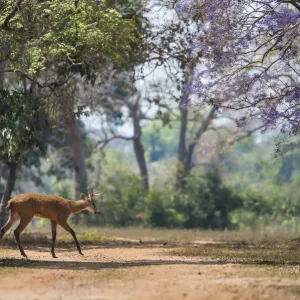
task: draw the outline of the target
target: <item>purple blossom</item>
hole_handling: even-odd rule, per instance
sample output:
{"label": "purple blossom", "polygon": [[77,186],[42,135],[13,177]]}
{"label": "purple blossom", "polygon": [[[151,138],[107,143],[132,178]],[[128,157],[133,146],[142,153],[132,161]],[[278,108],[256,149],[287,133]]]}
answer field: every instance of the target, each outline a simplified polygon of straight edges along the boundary
{"label": "purple blossom", "polygon": [[176,4],[176,10],[183,20],[192,20],[196,23],[199,30],[191,47],[193,57],[201,57],[198,62],[202,69],[197,74],[190,90],[198,96],[200,104],[206,103],[205,99],[215,99],[215,104],[230,109],[240,109],[244,112],[244,116],[236,121],[238,126],[243,126],[247,124],[248,119],[256,117],[262,121],[266,130],[279,127],[283,133],[289,132],[294,135],[300,133],[300,88],[298,84],[300,73],[300,63],[298,58],[300,43],[300,12],[297,5],[270,0],[263,0],[256,2],[249,0],[183,0]]}

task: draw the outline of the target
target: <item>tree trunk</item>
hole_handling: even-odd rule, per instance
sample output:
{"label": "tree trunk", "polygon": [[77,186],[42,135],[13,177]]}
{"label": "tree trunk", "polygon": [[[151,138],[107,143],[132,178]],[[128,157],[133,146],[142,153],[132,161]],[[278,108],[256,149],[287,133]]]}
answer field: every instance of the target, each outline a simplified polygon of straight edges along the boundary
{"label": "tree trunk", "polygon": [[[209,125],[213,118],[216,108],[213,106],[208,115],[199,128],[196,133],[190,145],[187,146],[186,137],[188,121],[188,113],[187,109],[183,106],[189,95],[188,89],[182,93],[180,101],[180,131],[179,136],[178,159],[179,162],[177,172],[177,186],[180,190],[184,189],[186,182],[186,176],[190,174],[192,167],[192,161],[195,148],[198,142],[203,134],[207,129]],[[193,68],[187,67],[185,77],[183,84],[186,88],[192,83],[194,71]]]}
{"label": "tree trunk", "polygon": [[133,145],[136,158],[140,172],[143,182],[143,186],[146,191],[150,190],[149,189],[149,185],[148,172],[147,165],[145,157],[145,153],[143,145],[141,141],[142,134],[142,130],[140,124],[141,118],[140,101],[141,95],[137,92],[136,98],[137,96],[137,98],[135,102],[132,106],[129,107],[131,111],[132,121],[133,119],[134,134]]}
{"label": "tree trunk", "polygon": [[203,134],[207,129],[209,125],[213,119],[215,111],[216,111],[216,106],[212,107],[209,113],[206,118],[203,122],[201,126],[196,133],[194,138],[191,144],[189,145],[185,160],[184,169],[185,174],[189,174],[192,168],[192,160],[195,148],[198,142]]}
{"label": "tree trunk", "polygon": [[[3,172],[4,172],[5,168],[7,168],[7,165],[6,164],[2,164],[0,160],[0,183],[1,183],[1,180]],[[2,186],[2,184],[0,184],[0,199],[3,197],[5,189],[5,186]],[[0,212],[1,210],[1,200],[0,201]]]}
{"label": "tree trunk", "polygon": [[185,176],[184,172],[184,168],[186,153],[186,136],[188,117],[188,112],[186,108],[180,106],[180,129],[179,136],[178,157],[178,161],[176,177],[176,184],[179,189],[182,190],[184,186],[184,180]]}
{"label": "tree trunk", "polygon": [[183,164],[185,159],[186,153],[186,134],[187,128],[188,114],[188,110],[180,105],[179,110],[180,108],[180,130],[179,137],[178,156],[178,161]]}
{"label": "tree trunk", "polygon": [[3,89],[4,84],[5,72],[4,74],[5,68],[6,62],[5,64],[5,59],[4,57],[0,55],[0,90]]}
{"label": "tree trunk", "polygon": [[67,118],[67,125],[70,136],[71,142],[73,160],[74,164],[75,176],[75,195],[76,199],[80,199],[80,193],[86,192],[87,184],[87,177],[86,170],[85,155],[84,144],[82,130],[78,121],[75,116],[72,115]]}
{"label": "tree trunk", "polygon": [[[184,107],[184,105],[189,95],[189,94],[188,90],[185,90],[181,95],[179,104],[180,116],[180,127],[179,138],[178,155],[177,153],[178,160],[176,184],[179,188],[181,190],[183,189],[184,185],[184,180],[185,176],[184,172],[184,168],[186,157],[187,152],[186,145],[186,136],[188,120],[188,111],[186,107]],[[183,87],[187,87],[192,83],[194,71],[192,68],[188,67],[186,70],[185,77],[183,83]]]}
{"label": "tree trunk", "polygon": [[7,203],[11,197],[11,194],[14,188],[15,183],[16,179],[16,175],[17,165],[16,163],[8,163],[7,165],[9,168],[9,174],[5,189],[4,193],[1,200],[0,207],[0,228],[4,225],[6,217],[6,209]]}
{"label": "tree trunk", "polygon": [[[3,56],[1,54],[0,57],[0,90],[2,90],[4,85],[4,76],[5,64],[5,60]],[[4,164],[2,165],[3,162],[0,161],[0,180],[1,182],[2,173],[4,166]],[[0,225],[3,223],[1,223],[2,221],[2,200],[0,203]],[[4,194],[4,191],[0,190],[0,199],[2,199]],[[0,227],[1,229],[1,225]]]}

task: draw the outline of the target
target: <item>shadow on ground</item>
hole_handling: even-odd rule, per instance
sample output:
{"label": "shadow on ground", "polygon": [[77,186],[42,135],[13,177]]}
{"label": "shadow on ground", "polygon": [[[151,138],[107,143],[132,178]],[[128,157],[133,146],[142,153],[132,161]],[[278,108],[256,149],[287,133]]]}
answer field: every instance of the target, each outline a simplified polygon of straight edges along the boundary
{"label": "shadow on ground", "polygon": [[251,260],[240,262],[242,261],[232,261],[208,260],[200,260],[188,261],[183,259],[175,260],[158,259],[156,260],[137,260],[129,261],[117,262],[77,261],[62,261],[58,259],[54,260],[35,260],[20,258],[5,258],[0,260],[0,271],[2,267],[20,268],[19,267],[25,268],[42,269],[54,269],[77,270],[88,270],[111,269],[123,268],[138,267],[149,266],[172,265],[192,265],[207,266],[231,264],[240,265],[261,265],[278,266],[287,265],[300,266],[300,262],[287,262],[275,260],[269,260],[261,261]]}
{"label": "shadow on ground", "polygon": [[[153,247],[157,248],[166,246],[169,248],[175,247],[190,246],[194,245],[194,243],[169,241],[161,240],[142,240],[136,241],[123,239],[117,240],[113,239],[93,240],[79,240],[80,244],[85,246],[86,249],[99,248],[133,248],[131,247],[140,248],[149,248]],[[23,246],[28,247],[51,247],[51,240],[48,236],[37,234],[25,234],[27,233],[21,235],[21,242]],[[65,241],[58,239],[56,248],[62,248],[61,250],[72,248],[76,245],[72,239]],[[10,237],[0,241],[0,247],[16,247],[16,243],[14,238]]]}
{"label": "shadow on ground", "polygon": [[[225,264],[248,265],[258,265],[281,266],[287,265],[300,266],[300,250],[298,240],[294,240],[277,243],[261,243],[256,245],[243,242],[225,242],[200,244],[165,241],[137,241],[115,240],[83,241],[79,242],[84,246],[84,251],[90,249],[136,248],[137,249],[153,248],[170,249],[169,253],[164,252],[160,259],[148,260],[136,260],[120,262],[110,261],[112,262],[86,261],[76,261],[75,256],[73,261],[50,260],[50,251],[51,239],[37,235],[24,235],[22,242],[25,246],[25,251],[29,250],[37,252],[45,252],[49,253],[49,260],[34,260],[19,258],[4,258],[0,259],[0,267],[13,267],[34,268],[55,269],[78,270],[94,270],[114,268],[124,268],[144,266],[173,265],[179,264],[192,265],[220,265]],[[70,249],[76,251],[75,245],[73,241],[60,242],[56,248],[62,253],[70,252]],[[12,248],[16,250],[16,254],[19,253],[16,245],[13,240],[0,241],[0,253],[2,248],[5,249]],[[177,260],[166,259],[167,255],[174,256],[178,256]],[[187,257],[193,257],[192,261],[187,259]],[[160,258],[158,253],[157,258]]]}

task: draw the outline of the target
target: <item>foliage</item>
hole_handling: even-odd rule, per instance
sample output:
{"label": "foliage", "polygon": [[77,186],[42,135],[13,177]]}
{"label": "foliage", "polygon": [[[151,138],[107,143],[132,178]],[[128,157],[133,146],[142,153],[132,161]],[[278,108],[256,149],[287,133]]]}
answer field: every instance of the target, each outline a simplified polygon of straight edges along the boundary
{"label": "foliage", "polygon": [[[106,132],[113,134],[116,127],[129,124],[130,111],[137,103],[132,95],[139,92],[131,79],[137,74],[127,67],[137,66],[146,56],[150,57],[146,69],[153,64],[163,66],[168,59],[168,82],[172,82],[171,87],[165,88],[166,99],[156,97],[138,110],[142,119],[146,119],[154,112],[152,104],[167,111],[162,119],[164,127],[157,126],[158,122],[144,122],[142,140],[150,163],[154,162],[158,172],[164,162],[170,175],[170,158],[175,156],[178,149],[177,138],[180,126],[174,125],[173,113],[166,103],[171,99],[181,100],[186,94],[197,94],[200,105],[214,104],[220,113],[223,108],[242,110],[238,115],[237,126],[244,126],[254,117],[259,118],[265,130],[280,126],[282,134],[295,135],[299,133],[299,78],[297,53],[299,46],[299,1],[238,1],[234,0],[222,1],[183,0],[176,2],[176,10],[181,19],[173,18],[161,31],[156,28],[147,38],[147,50],[140,56],[141,45],[148,24],[132,14],[139,6],[139,1],[70,1],[47,1],[20,0],[6,2],[6,6],[1,6],[0,27],[0,55],[6,62],[5,73],[14,73],[9,78],[9,89],[0,92],[0,162],[17,161],[27,159],[29,166],[33,165],[41,158],[34,150],[45,150],[49,146],[48,176],[56,176],[57,181],[48,189],[69,198],[72,184],[67,178],[71,178],[72,160],[70,154],[68,135],[61,120],[55,120],[57,128],[54,133],[46,131],[47,122],[43,109],[57,94],[73,108],[76,100],[83,104],[77,108],[78,115],[92,111],[92,105],[86,101],[97,99],[93,103],[101,115],[102,137],[105,143],[114,140],[117,136],[109,137]],[[268,144],[259,145],[255,139],[241,142],[222,160],[218,160],[218,169],[212,166],[197,168],[186,179],[186,183],[181,191],[165,178],[151,187],[148,193],[143,190],[141,178],[134,173],[136,166],[126,152],[125,141],[129,136],[118,136],[124,139],[120,147],[123,153],[118,156],[112,145],[106,153],[110,152],[107,162],[100,161],[104,157],[94,149],[102,149],[101,142],[91,137],[83,140],[87,147],[89,178],[100,185],[103,217],[100,221],[92,216],[87,217],[83,214],[82,221],[91,224],[109,224],[117,226],[142,225],[157,227],[168,227],[224,229],[237,227],[252,228],[259,225],[269,226],[274,222],[280,225],[293,226],[297,223],[300,210],[298,202],[300,176],[296,173],[300,166],[300,153],[296,151],[276,159],[267,157]],[[184,143],[196,146],[195,132],[202,135],[197,119],[192,126],[187,125],[189,135]],[[181,87],[184,77],[190,74],[194,81],[189,90]],[[24,91],[18,90],[14,86],[20,86],[19,79],[23,79]],[[197,74],[192,74],[196,66],[200,67]],[[191,147],[182,147],[184,154]],[[35,172],[36,178],[40,177],[41,172]],[[96,88],[96,78],[101,80]],[[188,100],[187,105],[196,103]],[[156,95],[155,86],[151,92]],[[36,180],[37,185],[41,185],[41,181]],[[129,160],[124,163],[124,156]]]}
{"label": "foliage", "polygon": [[124,226],[139,224],[149,225],[155,227],[208,228],[215,229],[217,228],[221,229],[233,227],[230,221],[230,212],[241,205],[240,198],[228,189],[222,185],[221,179],[216,170],[209,171],[201,176],[190,175],[188,182],[187,187],[184,193],[179,193],[173,185],[164,185],[161,187],[153,186],[146,195],[141,185],[141,180],[138,176],[133,174],[126,168],[119,168],[110,172],[105,181],[101,186],[103,193],[101,204],[105,224]]}
{"label": "foliage", "polygon": [[217,229],[215,228],[223,229],[232,227],[229,213],[242,205],[240,197],[231,190],[223,185],[220,175],[217,169],[213,168],[208,170],[201,176],[197,175],[193,175],[188,178],[186,189],[186,193],[181,197],[178,210],[185,210],[186,220],[184,224],[184,228],[191,228],[195,227]]}
{"label": "foliage", "polygon": [[137,175],[128,173],[128,170],[119,168],[113,170],[113,172],[107,176],[105,181],[101,187],[101,191],[103,192],[101,208],[106,224],[110,224],[120,226],[127,226],[139,223],[139,214],[143,211],[145,192],[142,186],[142,181]]}
{"label": "foliage", "polygon": [[[107,59],[119,65],[127,64],[134,48],[141,42],[136,21],[122,17],[119,11],[104,1],[99,2],[87,0],[83,1],[75,1],[67,0],[62,2],[58,0],[50,1],[42,1],[24,0],[19,3],[18,10],[14,12],[13,17],[7,19],[15,4],[13,0],[8,3],[0,17],[0,23],[2,27],[0,33],[2,48],[2,55],[7,58],[7,68],[11,68],[15,72],[25,73],[33,78],[39,76],[40,86],[52,88],[65,83],[72,74],[79,73],[88,80],[94,80],[97,66]],[[41,81],[41,71],[48,71],[45,82]],[[56,67],[55,72],[51,74],[54,64]]]}
{"label": "foliage", "polygon": [[143,127],[143,132],[142,141],[144,146],[146,150],[146,154],[149,162],[159,161],[165,158],[175,156],[177,149],[176,139],[178,134],[178,129],[170,126],[166,126],[162,127],[160,123],[154,122],[151,123]]}
{"label": "foliage", "polygon": [[212,103],[218,107],[237,110],[242,110],[243,115],[237,119],[237,124],[241,126],[245,125],[249,119],[258,118],[263,124],[265,130],[280,127],[283,134],[296,135],[299,131],[300,116],[299,111],[299,62],[298,57],[300,36],[299,31],[300,1],[280,1],[268,0],[258,1],[246,0],[242,1],[230,0],[214,0],[210,1],[194,0],[177,1],[176,7],[177,11],[182,18],[193,22],[198,29],[198,33],[190,48],[194,56],[199,58],[198,63],[202,64],[191,88],[191,92],[199,96],[199,103]]}
{"label": "foliage", "polygon": [[[212,166],[197,168],[187,179],[187,184],[183,192],[178,191],[175,186],[164,177],[160,178],[159,182],[152,185],[148,194],[136,193],[139,179],[130,169],[129,163],[123,164],[119,156],[111,155],[109,162],[110,170],[105,171],[110,183],[114,183],[115,188],[114,193],[110,201],[105,201],[105,210],[114,205],[113,197],[121,198],[123,194],[136,197],[135,205],[126,210],[128,201],[126,196],[122,208],[124,215],[129,215],[130,224],[134,224],[133,219],[134,215],[142,216],[142,224],[154,227],[206,228],[217,229],[248,228],[252,229],[271,226],[275,224],[287,228],[296,228],[300,211],[298,202],[299,188],[299,176],[296,171],[300,159],[299,152],[290,153],[284,157],[270,158],[267,153],[271,153],[271,149],[267,151],[269,143],[259,145],[255,143],[254,138],[237,144],[223,160],[218,163],[219,169]],[[117,222],[106,219],[106,224],[121,225]],[[121,180],[119,173],[123,169]],[[135,213],[129,214],[130,209]],[[134,182],[131,187],[124,184],[130,185]],[[122,220],[122,224],[127,223]]]}
{"label": "foliage", "polygon": [[148,224],[155,227],[184,227],[184,223],[186,218],[185,214],[179,210],[176,210],[176,193],[170,186],[163,190],[160,190],[155,187],[153,187],[149,192],[146,198],[145,203],[145,208],[147,220]]}
{"label": "foliage", "polygon": [[74,182],[69,180],[60,180],[52,183],[52,187],[53,191],[54,194],[59,195],[67,199],[71,199],[73,194],[72,192],[74,189]]}
{"label": "foliage", "polygon": [[300,160],[300,151],[289,152],[285,156],[273,158],[270,154],[272,150],[267,141],[262,144],[255,144],[253,139],[236,145],[227,158],[223,161],[223,171],[226,175],[225,184],[231,189],[236,190],[242,199],[242,206],[231,214],[231,221],[241,227],[252,228],[258,226],[273,226],[270,224],[276,224],[280,226],[289,226],[293,228],[297,226],[299,211],[299,176],[297,170]]}
{"label": "foliage", "polygon": [[10,91],[8,90],[0,90],[0,129],[2,127],[0,139],[0,160],[6,162],[16,162],[22,159],[31,150],[39,150],[42,148],[41,135],[41,130],[46,126],[45,121],[42,117],[42,102],[21,91],[15,90]]}

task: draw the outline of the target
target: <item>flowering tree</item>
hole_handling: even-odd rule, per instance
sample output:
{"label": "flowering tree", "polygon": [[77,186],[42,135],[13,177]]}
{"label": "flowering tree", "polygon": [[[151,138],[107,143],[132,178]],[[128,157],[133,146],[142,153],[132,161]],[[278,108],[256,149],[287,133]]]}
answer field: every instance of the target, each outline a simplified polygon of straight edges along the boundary
{"label": "flowering tree", "polygon": [[[192,93],[198,95],[198,104],[210,103],[220,108],[239,110],[243,112],[238,114],[237,124],[243,127],[251,118],[259,118],[262,122],[265,130],[280,127],[281,132],[289,136],[300,134],[300,87],[299,83],[300,67],[298,55],[300,48],[300,0],[182,0],[176,2],[176,9],[181,18],[195,21],[199,30],[192,46],[192,51],[198,59],[199,66],[198,71],[190,88]],[[187,105],[196,105],[192,100],[187,99]]]}

